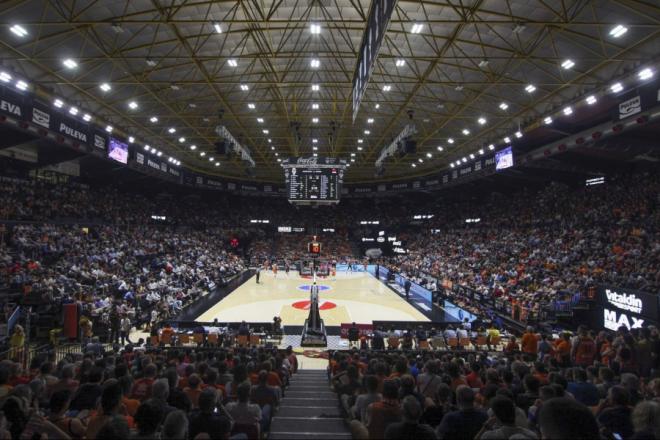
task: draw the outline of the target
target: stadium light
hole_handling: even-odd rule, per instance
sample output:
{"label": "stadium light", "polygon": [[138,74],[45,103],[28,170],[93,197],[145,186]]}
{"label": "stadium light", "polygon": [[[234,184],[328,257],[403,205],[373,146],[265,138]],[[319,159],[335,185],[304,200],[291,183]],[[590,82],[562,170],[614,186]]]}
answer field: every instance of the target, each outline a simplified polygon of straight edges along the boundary
{"label": "stadium light", "polygon": [[414,23],[412,27],[410,32],[414,34],[420,34],[424,26],[422,23]]}
{"label": "stadium light", "polygon": [[643,68],[638,74],[638,78],[643,81],[652,78],[654,75],[654,71],[649,68]]}
{"label": "stadium light", "polygon": [[68,58],[62,61],[62,63],[66,68],[70,69],[74,69],[79,66],[78,65],[77,62],[72,59]]}
{"label": "stadium light", "polygon": [[561,65],[562,67],[567,70],[572,68],[575,64],[575,62],[570,59],[568,59],[561,63]]}
{"label": "stadium light", "polygon": [[22,38],[23,37],[27,36],[28,34],[27,30],[20,25],[16,24],[10,27],[10,31],[16,35],[17,36]]}
{"label": "stadium light", "polygon": [[609,33],[609,35],[615,38],[619,38],[625,34],[628,30],[629,29],[625,26],[620,24],[614,27]]}

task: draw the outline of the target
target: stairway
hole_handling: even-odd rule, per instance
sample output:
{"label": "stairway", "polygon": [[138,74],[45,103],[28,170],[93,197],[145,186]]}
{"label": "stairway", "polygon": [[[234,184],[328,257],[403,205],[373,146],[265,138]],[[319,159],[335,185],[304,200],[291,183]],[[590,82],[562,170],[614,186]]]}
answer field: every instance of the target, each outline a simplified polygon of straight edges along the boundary
{"label": "stairway", "polygon": [[324,370],[298,370],[291,380],[284,397],[281,402],[279,410],[273,418],[268,439],[307,439],[312,438],[320,440],[329,439],[350,439],[351,435],[340,413],[338,399],[335,393],[329,389],[327,375]]}

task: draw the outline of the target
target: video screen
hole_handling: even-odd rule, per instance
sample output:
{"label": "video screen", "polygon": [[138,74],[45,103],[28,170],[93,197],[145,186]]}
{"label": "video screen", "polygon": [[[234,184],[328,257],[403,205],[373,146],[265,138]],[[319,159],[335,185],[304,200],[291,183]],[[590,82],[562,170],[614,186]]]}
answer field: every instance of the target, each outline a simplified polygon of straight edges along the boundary
{"label": "video screen", "polygon": [[108,157],[114,160],[122,163],[127,165],[128,159],[128,144],[120,141],[111,137],[109,140]]}
{"label": "video screen", "polygon": [[512,167],[514,164],[512,149],[510,146],[496,153],[495,159],[496,163],[496,170],[500,170]]}

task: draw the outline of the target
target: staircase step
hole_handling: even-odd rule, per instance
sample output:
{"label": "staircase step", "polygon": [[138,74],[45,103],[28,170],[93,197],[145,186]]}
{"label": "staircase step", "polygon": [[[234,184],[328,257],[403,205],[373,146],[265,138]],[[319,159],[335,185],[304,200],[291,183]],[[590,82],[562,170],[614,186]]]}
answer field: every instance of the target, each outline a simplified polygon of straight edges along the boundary
{"label": "staircase step", "polygon": [[292,387],[286,391],[286,396],[296,398],[304,398],[327,399],[332,399],[336,400],[337,396],[334,392],[330,391],[310,390],[301,390],[299,391],[293,387]]}
{"label": "staircase step", "polygon": [[306,397],[302,398],[298,397],[291,397],[288,391],[282,401],[280,409],[286,406],[309,406],[322,407],[335,408],[339,405],[337,399],[330,399],[326,400],[315,397]]}
{"label": "staircase step", "polygon": [[316,402],[309,403],[309,405],[289,405],[288,402],[284,403],[283,404],[278,411],[276,417],[295,417],[318,418],[340,418],[341,414],[336,402],[331,402],[335,405],[331,407],[327,406],[318,406]]}
{"label": "staircase step", "polygon": [[277,414],[272,420],[271,429],[271,433],[283,432],[302,433],[342,433],[347,431],[345,423],[342,418],[317,418],[295,417],[281,417]]}
{"label": "staircase step", "polygon": [[317,432],[273,432],[271,431],[268,436],[269,440],[306,440],[312,438],[318,440],[351,439],[351,432],[335,432],[331,433]]}

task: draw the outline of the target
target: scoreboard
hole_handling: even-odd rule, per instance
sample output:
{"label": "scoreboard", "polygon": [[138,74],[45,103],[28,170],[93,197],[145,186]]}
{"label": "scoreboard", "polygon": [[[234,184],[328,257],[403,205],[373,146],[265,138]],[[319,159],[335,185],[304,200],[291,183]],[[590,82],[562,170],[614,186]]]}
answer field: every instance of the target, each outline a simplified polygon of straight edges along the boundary
{"label": "scoreboard", "polygon": [[335,159],[325,158],[319,160],[315,158],[308,159],[302,158],[290,158],[283,163],[285,174],[285,180],[288,199],[291,203],[302,204],[331,204],[339,202],[345,169],[345,164]]}
{"label": "scoreboard", "polygon": [[338,169],[326,168],[320,169],[298,168],[293,167],[290,172],[289,184],[287,190],[289,200],[314,201],[338,201],[339,195]]}

